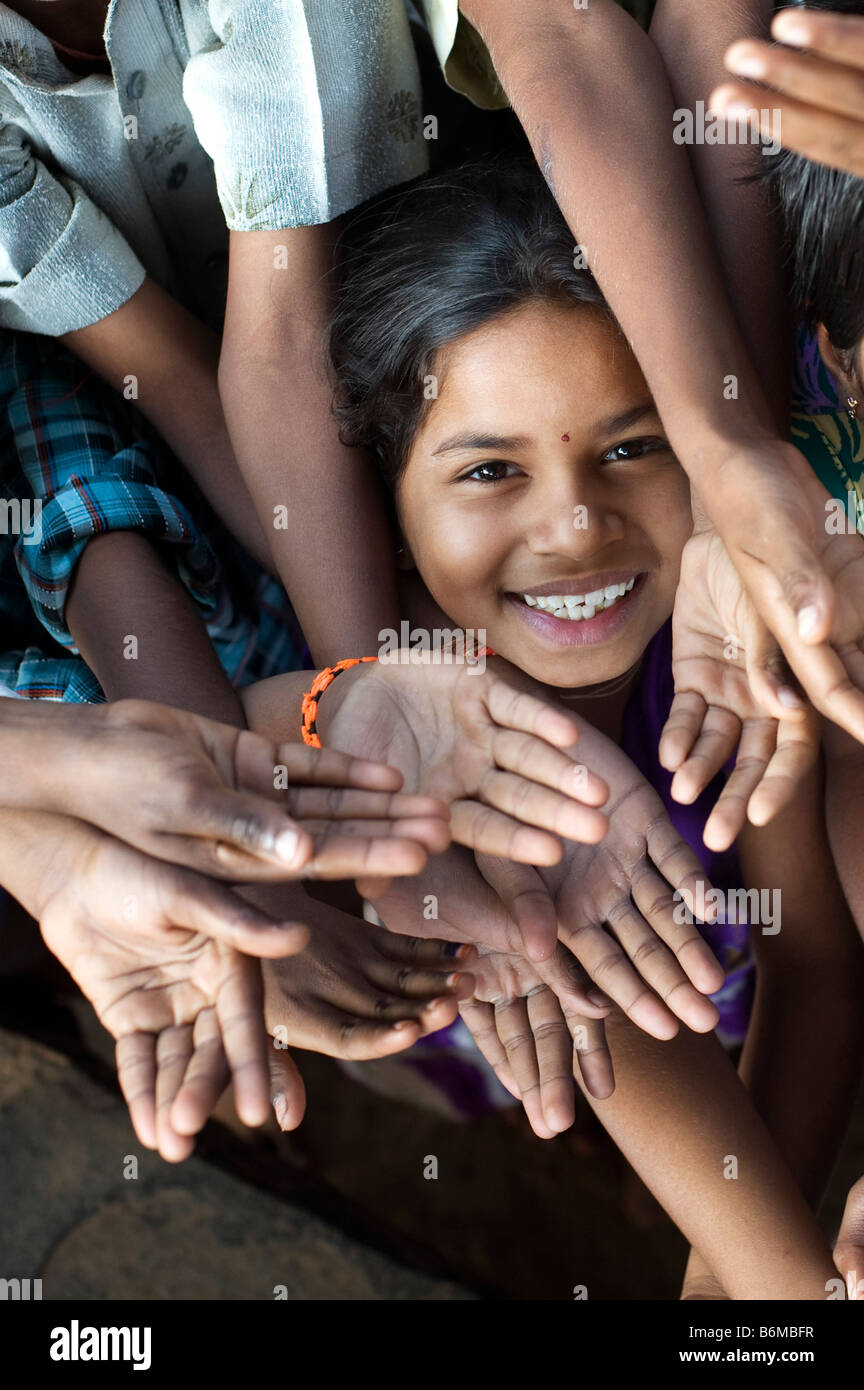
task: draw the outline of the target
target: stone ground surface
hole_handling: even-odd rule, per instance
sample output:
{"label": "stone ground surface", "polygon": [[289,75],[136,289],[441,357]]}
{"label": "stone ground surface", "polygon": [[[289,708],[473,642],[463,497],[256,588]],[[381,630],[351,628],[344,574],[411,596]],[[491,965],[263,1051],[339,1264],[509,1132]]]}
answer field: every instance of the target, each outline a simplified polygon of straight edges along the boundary
{"label": "stone ground surface", "polygon": [[[275,1285],[286,1285],[288,1298],[410,1300],[497,1298],[521,1300],[572,1300],[574,1285],[586,1285],[590,1299],[676,1299],[680,1284],[685,1244],[586,1112],[573,1133],[548,1143],[537,1141],[515,1113],[460,1126],[366,1090],[328,1059],[297,1053],[309,1096],[306,1120],[293,1136],[271,1128],[251,1134],[236,1124],[227,1098],[199,1142],[198,1156],[175,1168],[139,1147],[113,1081],[112,1046],[88,1007],[61,984],[19,977],[0,981],[0,1277],[42,1277],[44,1298],[272,1299]],[[864,1172],[864,1093],[825,1205],[825,1230],[834,1235],[849,1186]],[[429,1155],[438,1158],[438,1180],[422,1178]],[[138,1159],[138,1179],[123,1178],[129,1155]]]}
{"label": "stone ground surface", "polygon": [[[447,1300],[471,1297],[453,1283],[419,1274],[349,1237],[301,1207],[253,1187],[197,1157],[174,1168],[136,1145],[121,1101],[61,1055],[32,1040],[0,1030],[0,1186],[5,1214],[0,1235],[0,1274],[6,1278],[42,1278],[42,1299],[273,1299],[275,1286],[284,1286],[288,1299]],[[123,1177],[133,1169],[129,1159],[137,1157],[137,1178]]]}

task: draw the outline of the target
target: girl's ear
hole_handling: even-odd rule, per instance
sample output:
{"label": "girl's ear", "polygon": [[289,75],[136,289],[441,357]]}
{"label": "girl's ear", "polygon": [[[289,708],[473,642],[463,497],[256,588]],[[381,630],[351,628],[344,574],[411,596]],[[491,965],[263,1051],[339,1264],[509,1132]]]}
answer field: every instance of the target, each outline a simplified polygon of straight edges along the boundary
{"label": "girl's ear", "polygon": [[820,354],[824,364],[835,380],[844,401],[851,395],[856,396],[859,390],[853,354],[839,351],[831,341],[824,325],[820,323],[817,328],[817,340]]}

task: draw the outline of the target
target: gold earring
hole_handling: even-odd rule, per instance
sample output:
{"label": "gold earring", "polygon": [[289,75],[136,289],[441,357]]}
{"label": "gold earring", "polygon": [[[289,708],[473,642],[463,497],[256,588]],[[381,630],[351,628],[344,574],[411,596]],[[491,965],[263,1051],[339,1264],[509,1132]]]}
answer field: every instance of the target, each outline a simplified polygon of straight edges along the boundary
{"label": "gold earring", "polygon": [[859,401],[850,395],[847,399],[848,413],[850,419],[857,419],[857,410],[859,405]]}

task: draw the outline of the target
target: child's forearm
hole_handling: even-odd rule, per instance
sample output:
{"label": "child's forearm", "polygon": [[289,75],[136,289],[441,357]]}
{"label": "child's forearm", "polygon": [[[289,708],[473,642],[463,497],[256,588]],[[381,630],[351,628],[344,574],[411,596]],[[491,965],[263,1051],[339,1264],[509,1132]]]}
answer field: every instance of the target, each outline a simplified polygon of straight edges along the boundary
{"label": "child's forearm", "polygon": [[732,1299],[823,1299],[827,1280],[835,1276],[830,1250],[732,1066],[714,1035],[697,1035],[683,1028],[672,1042],[657,1042],[617,1014],[607,1024],[616,1075],[616,1092],[606,1101],[587,1099],[615,1142],[680,1229],[703,1256]]}
{"label": "child's forearm", "polygon": [[847,734],[834,726],[827,726],[825,735],[826,755],[826,814],[831,850],[845,897],[860,934],[864,940],[864,855],[862,851],[861,827],[864,816],[864,748]]}
{"label": "child's forearm", "polygon": [[66,607],[66,622],[80,653],[96,675],[109,701],[125,698],[149,699],[237,726],[245,724],[240,702],[219,662],[203,622],[191,599],[163,564],[149,540],[135,533],[120,531],[98,537],[87,545],[79,561]]}
{"label": "child's forearm", "polygon": [[268,535],[275,561],[316,662],[322,665],[378,651],[381,629],[398,626],[394,549],[382,496],[370,460],[340,444],[332,407],[333,389],[326,366],[324,344],[332,244],[328,227],[312,227],[284,231],[232,233],[229,296],[219,375],[223,403],[236,455]]}
{"label": "child's forearm", "polygon": [[817,1209],[844,1137],[860,1082],[864,1028],[860,959],[853,960],[842,954],[829,965],[790,976],[769,977],[758,984],[755,1007],[739,1071],[759,1113],[813,1210]]}
{"label": "child's forearm", "polygon": [[[791,327],[784,302],[780,226],[763,182],[758,177],[766,162],[760,145],[729,143],[708,145],[705,141],[689,145],[690,159],[719,253],[727,287],[752,360],[758,365],[760,379],[771,404],[779,430],[786,433],[789,412]],[[657,0],[650,35],[664,60],[677,109],[695,112],[699,101],[706,104],[711,90],[728,77],[722,61],[731,43],[745,37],[768,37],[773,0],[745,0],[707,5],[701,0]]]}
{"label": "child's forearm", "polygon": [[595,0],[583,10],[538,0],[526,26],[521,0],[464,0],[463,9],[489,43],[498,73],[589,264],[636,353],[673,444],[692,480],[710,495],[713,465],[737,444],[775,436],[771,414],[733,315],[685,149],[673,142],[673,100],[662,61],[654,44],[613,0]]}
{"label": "child's forearm", "polygon": [[744,882],[759,893],[760,908],[770,907],[770,922],[751,912],[751,934],[757,961],[757,993],[739,1070],[756,1106],[812,1208],[817,1208],[845,1131],[859,1083],[864,1046],[864,972],[864,956],[830,854],[823,809],[825,794],[820,767],[801,786],[795,801],[767,826],[758,829],[748,825],[739,837],[738,850]]}
{"label": "child's forearm", "polygon": [[218,386],[219,338],[151,280],[146,280],[138,292],[119,310],[93,325],[66,335],[62,341],[120,392],[134,391],[132,398],[186,468],[227,527],[260,565],[274,573],[269,546],[234,457],[221,405]]}

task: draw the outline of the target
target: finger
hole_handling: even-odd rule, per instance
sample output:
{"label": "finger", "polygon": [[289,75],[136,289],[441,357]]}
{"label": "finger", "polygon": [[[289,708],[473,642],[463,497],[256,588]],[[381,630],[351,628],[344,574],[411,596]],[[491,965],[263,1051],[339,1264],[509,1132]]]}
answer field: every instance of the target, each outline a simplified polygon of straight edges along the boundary
{"label": "finger", "polygon": [[507,1060],[507,1055],[499,1037],[495,1021],[495,1012],[492,1004],[474,1000],[467,1000],[460,1003],[459,1013],[468,1028],[477,1047],[504,1087],[516,1100],[521,1102],[521,1096],[518,1085]]}
{"label": "finger", "polygon": [[[351,1013],[322,1001],[316,1001],[314,1033],[308,1043],[298,1044],[332,1057],[349,1061],[372,1060],[402,1051],[411,1046],[420,1038],[423,1030],[418,1020],[404,1018],[391,1022]],[[455,1001],[452,1007],[452,1017],[457,1013]]]}
{"label": "finger", "polygon": [[301,1075],[289,1053],[277,1045],[276,1039],[271,1039],[268,1049],[268,1065],[272,1105],[279,1127],[285,1132],[297,1129],[305,1114],[306,1099],[305,1087]]}
{"label": "finger", "polygon": [[428,969],[448,973],[456,969],[470,969],[477,956],[477,951],[473,945],[429,938],[413,937],[388,930],[373,935],[372,942],[385,960],[403,965],[408,964],[416,970]]}
{"label": "finger", "polygon": [[575,718],[563,710],[559,710],[524,691],[518,691],[501,678],[493,675],[488,690],[488,709],[495,723],[501,727],[534,734],[538,738],[557,747],[570,748],[578,741],[579,731]]}
{"label": "finger", "polygon": [[537,974],[557,998],[566,1015],[571,1014],[585,1015],[595,1020],[604,1019],[612,1007],[612,1002],[595,986],[574,956],[560,941],[553,955],[549,960],[537,963]]}
{"label": "finger", "polygon": [[728,71],[739,77],[765,84],[810,106],[861,120],[864,116],[864,86],[861,70],[848,65],[850,60],[846,54],[838,55],[841,61],[832,61],[812,52],[804,54],[756,40],[750,39],[736,42],[727,50],[724,61]]}
{"label": "finger", "polygon": [[849,1297],[859,1298],[859,1288],[864,1295],[864,1178],[860,1178],[849,1192],[839,1235],[834,1251],[834,1263],[847,1282],[847,1292]]}
{"label": "finger", "polygon": [[162,879],[162,904],[165,914],[174,925],[225,943],[240,951],[256,956],[273,959],[295,954],[308,943],[308,927],[295,923],[277,924],[265,913],[227,887],[185,869],[176,869],[170,878]]}
{"label": "finger", "polygon": [[696,742],[686,761],[675,774],[672,785],[672,797],[681,804],[690,805],[696,800],[729,760],[735,751],[741,734],[741,721],[728,710],[719,707],[709,706]]}
{"label": "finger", "polygon": [[191,1025],[181,1025],[163,1029],[156,1042],[156,1130],[158,1151],[164,1160],[174,1163],[182,1161],[190,1155],[194,1147],[194,1142],[190,1137],[179,1134],[173,1127],[170,1120],[171,1108],[182,1083],[193,1049],[193,1030]]}
{"label": "finger", "polygon": [[[562,940],[584,968],[591,979],[603,993],[622,1009],[635,1025],[659,1040],[667,1040],[676,1035],[679,1023],[672,1012],[648,986],[628,959],[618,940],[598,926],[586,923],[573,927],[562,923],[560,928]],[[627,912],[637,915],[629,900],[615,909],[616,919],[621,922]]]}
{"label": "finger", "polygon": [[408,964],[401,964],[381,958],[371,958],[366,967],[366,977],[376,990],[385,992],[376,1002],[376,1014],[383,1018],[419,1017],[432,1001],[447,995],[458,1001],[471,997],[474,992],[474,975],[465,971],[453,971],[419,970]]}
{"label": "finger", "polygon": [[451,805],[451,830],[454,841],[478,852],[511,859],[516,862],[539,865],[554,865],[561,861],[563,850],[560,840],[547,832],[527,826],[507,815],[477,801],[459,800]]}
{"label": "finger", "polygon": [[[751,129],[757,129],[768,144],[780,140],[785,148],[793,150],[811,160],[859,177],[864,177],[864,142],[861,137],[860,121],[813,107],[787,96],[770,95],[771,108],[766,108],[766,91],[741,84],[728,83],[716,89],[710,96],[710,109],[718,115],[734,121],[746,121]],[[825,632],[830,625],[830,619],[817,630]]]}
{"label": "finger", "polygon": [[780,722],[778,728],[776,749],[760,782],[747,804],[747,817],[752,824],[759,826],[769,823],[779,812],[792,803],[798,789],[815,764],[819,754],[821,742],[820,721],[811,713],[803,723]]}
{"label": "finger", "polygon": [[638,912],[623,915],[621,923],[613,923],[616,935],[645,980],[652,985],[682,1021],[697,1031],[710,1031],[717,1023],[716,1009],[704,996],[714,993],[723,986],[725,975],[715,956],[701,936],[680,899],[674,897],[664,879],[649,867],[634,874],[632,886],[633,900]]}
{"label": "finger", "polygon": [[826,58],[834,58],[859,69],[864,68],[864,21],[860,16],[817,12],[811,9],[804,11],[789,8],[776,15],[771,26],[772,36],[783,44],[805,48]]}
{"label": "finger", "polygon": [[843,655],[826,645],[810,648],[799,644],[787,647],[787,655],[798,679],[816,708],[829,719],[844,729],[859,742],[864,743],[864,659],[857,650],[845,651]]}
{"label": "finger", "polygon": [[497,766],[502,770],[512,772],[592,807],[600,807],[608,800],[609,788],[605,781],[569,755],[538,738],[524,733],[507,729],[495,731],[492,742],[493,755]]}
{"label": "finger", "polygon": [[175,808],[168,802],[166,813],[168,820],[156,829],[163,858],[170,858],[180,849],[195,856],[194,865],[206,869],[219,865],[223,857],[240,854],[245,859],[266,861],[283,869],[298,870],[311,858],[313,846],[310,837],[273,802],[264,797],[202,782],[194,797],[181,800]]}
{"label": "finger", "polygon": [[751,608],[745,621],[743,634],[747,677],[753,697],[769,716],[779,721],[803,721],[806,717],[809,705],[776,638],[755,610]]}
{"label": "finger", "polygon": [[[708,707],[702,695],[693,691],[683,691],[675,694],[668,718],[662,732],[659,747],[659,760],[663,768],[671,772],[677,772],[688,756],[702,727]],[[675,793],[673,780],[673,798]]]}
{"label": "finger", "polygon": [[773,719],[745,720],[735,766],[706,823],[702,838],[707,847],[718,852],[727,850],[737,837],[746,821],[747,807],[751,797],[764,778],[776,748],[778,726]]}
{"label": "finger", "polygon": [[399,823],[404,820],[433,821],[447,820],[450,810],[445,802],[432,797],[377,791],[316,786],[295,788],[285,794],[287,806],[295,820],[307,828],[306,822],[331,821]]}
{"label": "finger", "polygon": [[494,1004],[494,1015],[499,1038],[505,1050],[507,1060],[518,1087],[527,1118],[535,1134],[540,1138],[547,1139],[555,1136],[555,1132],[546,1122],[541,1104],[539,1066],[535,1041],[528,1017],[527,1003],[523,998]]}
{"label": "finger", "polygon": [[698,920],[710,922],[717,917],[716,901],[711,896],[711,885],[707,881],[704,868],[699,858],[678,832],[661,807],[661,813],[653,817],[646,828],[646,846],[649,858],[661,875]]}
{"label": "finger", "polygon": [[395,792],[403,785],[403,776],[397,769],[383,763],[362,759],[331,748],[318,749],[300,744],[282,743],[277,750],[277,763],[285,768],[285,777],[289,785],[366,789],[370,791]]}
{"label": "finger", "polygon": [[[449,826],[439,821],[440,833],[435,835],[424,829],[412,836],[407,833],[368,838],[365,833],[355,836],[342,834],[338,823],[333,823],[315,835],[316,854],[302,875],[310,881],[355,878],[389,879],[395,877],[410,877],[420,873],[427,863],[429,853],[439,853],[448,847],[450,840]],[[440,847],[429,848],[420,841],[420,835],[434,843],[436,839]],[[417,826],[417,822],[405,822],[406,827]]]}
{"label": "finger", "polygon": [[183,1081],[171,1107],[169,1119],[172,1129],[181,1135],[194,1136],[200,1132],[229,1082],[230,1074],[223,1048],[220,1029],[215,1009],[204,1009],[196,1018],[193,1031],[193,1053],[187,1067]]}
{"label": "finger", "polygon": [[534,781],[513,773],[490,770],[478,789],[478,797],[487,805],[497,809],[512,817],[515,822],[548,830],[554,834],[582,843],[598,843],[608,831],[608,818],[599,811],[586,806]]}
{"label": "finger", "polygon": [[569,1019],[574,1048],[574,1058],[578,1065],[578,1073],[588,1094],[598,1100],[608,1099],[614,1092],[615,1086],[613,1065],[606,1038],[604,1021],[577,1017]]}
{"label": "finger", "polygon": [[117,1040],[115,1053],[119,1084],[130,1114],[130,1118],[139,1141],[148,1149],[157,1149],[155,1092],[156,1082],[155,1038],[150,1034],[139,1032],[122,1036]]}
{"label": "finger", "polygon": [[265,1123],[270,1112],[271,1099],[268,1068],[268,1045],[263,1013],[263,993],[260,968],[255,960],[240,955],[236,968],[224,982],[218,993],[216,1007],[223,1048],[233,1084],[236,1111],[242,1122],[251,1127]]}
{"label": "finger", "polygon": [[549,892],[538,873],[529,865],[517,864],[510,860],[479,854],[476,860],[478,868],[486,881],[498,895],[506,910],[517,925],[526,956],[533,961],[545,961],[553,954],[557,941],[557,912]]}
{"label": "finger", "polygon": [[540,1100],[543,1117],[547,1127],[555,1133],[561,1133],[572,1126],[575,1118],[573,1079],[573,1042],[558,1000],[550,990],[545,988],[531,992],[527,997],[528,1019],[534,1037],[539,1070]]}

